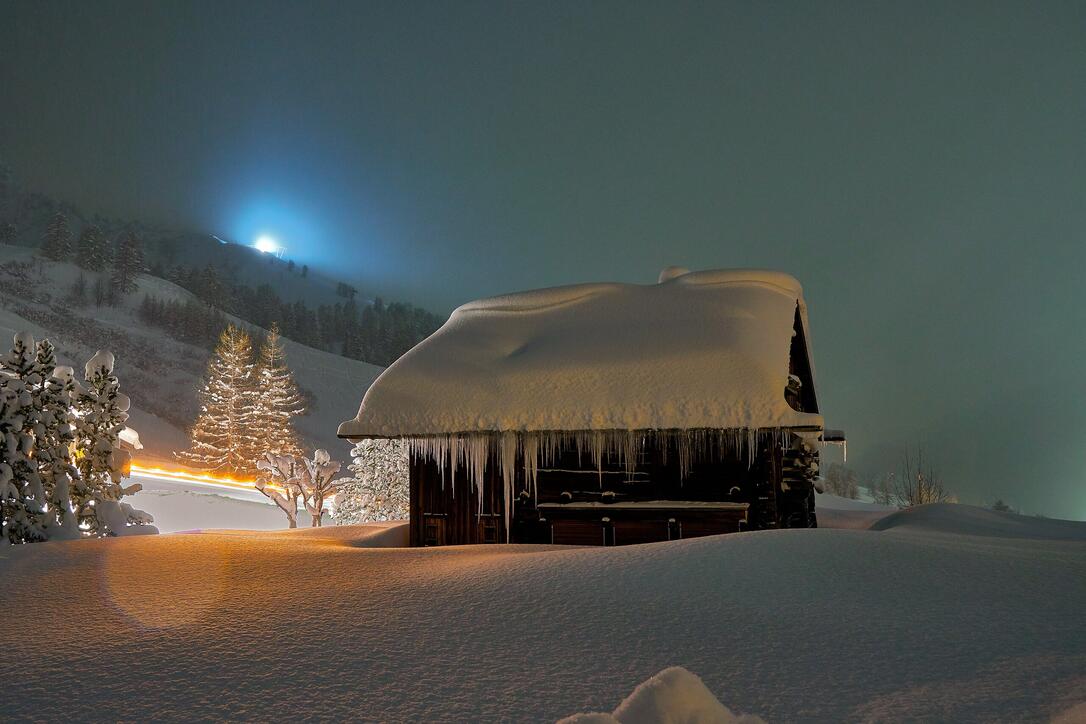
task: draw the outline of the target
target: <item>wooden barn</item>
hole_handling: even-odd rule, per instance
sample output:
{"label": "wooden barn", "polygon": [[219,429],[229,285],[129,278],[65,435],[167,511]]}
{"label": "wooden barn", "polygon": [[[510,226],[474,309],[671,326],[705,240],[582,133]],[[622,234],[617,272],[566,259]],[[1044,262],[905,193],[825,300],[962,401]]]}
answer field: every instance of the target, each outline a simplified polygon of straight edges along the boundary
{"label": "wooden barn", "polygon": [[366,392],[357,417],[340,425],[340,438],[405,438],[410,450],[411,542],[417,546],[507,542],[591,545],[621,545],[768,528],[815,526],[814,491],[820,446],[844,438],[825,432],[815,389],[807,314],[800,284],[788,274],[750,269],[693,272],[670,267],[655,285],[589,284],[512,294],[463,305],[444,326],[391,365]]}

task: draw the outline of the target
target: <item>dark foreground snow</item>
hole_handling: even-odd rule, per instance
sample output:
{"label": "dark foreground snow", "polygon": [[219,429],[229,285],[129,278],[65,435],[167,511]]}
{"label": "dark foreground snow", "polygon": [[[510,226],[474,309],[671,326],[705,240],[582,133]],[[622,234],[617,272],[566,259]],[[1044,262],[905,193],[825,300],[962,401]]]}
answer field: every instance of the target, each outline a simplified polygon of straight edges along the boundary
{"label": "dark foreground snow", "polygon": [[226,532],[33,545],[0,552],[0,607],[8,617],[0,663],[0,717],[6,720],[295,719],[302,717],[390,721],[551,721],[580,711],[611,712],[640,683],[671,665],[688,668],[728,709],[778,721],[845,720],[1040,721],[1071,712],[1086,699],[1086,526],[997,514],[963,506],[941,505],[896,514],[880,523],[881,530],[804,530],[753,533],[611,549],[486,546],[434,549],[377,548],[403,543],[403,529],[388,525],[272,533]]}

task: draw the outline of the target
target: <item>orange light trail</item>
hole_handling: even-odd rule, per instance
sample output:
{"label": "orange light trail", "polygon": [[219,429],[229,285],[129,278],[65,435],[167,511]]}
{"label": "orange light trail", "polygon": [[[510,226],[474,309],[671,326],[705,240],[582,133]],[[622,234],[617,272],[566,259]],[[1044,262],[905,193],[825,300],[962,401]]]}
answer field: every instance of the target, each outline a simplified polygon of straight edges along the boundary
{"label": "orange light trail", "polygon": [[[153,479],[175,482],[182,482],[220,488],[258,492],[255,486],[255,480],[241,479],[225,476],[216,476],[205,473],[197,473],[185,470],[145,466],[133,462],[130,467],[131,474]],[[268,487],[283,492],[282,488],[270,484]]]}

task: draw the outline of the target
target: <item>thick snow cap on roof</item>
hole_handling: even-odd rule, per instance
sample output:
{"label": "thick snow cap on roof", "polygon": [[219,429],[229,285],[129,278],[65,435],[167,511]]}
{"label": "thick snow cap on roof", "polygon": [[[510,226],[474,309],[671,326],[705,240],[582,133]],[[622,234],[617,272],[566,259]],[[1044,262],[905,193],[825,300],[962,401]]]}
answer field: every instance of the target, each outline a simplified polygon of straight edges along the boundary
{"label": "thick snow cap on roof", "polygon": [[468,303],[455,310],[445,325],[390,366],[367,391],[357,417],[340,425],[340,437],[420,436],[474,432],[730,428],[747,429],[822,425],[821,415],[793,411],[783,396],[789,373],[789,354],[797,305],[806,328],[806,314],[800,284],[788,274],[756,270],[721,270],[684,273],[679,268],[654,285],[608,283],[586,284],[517,293]]}

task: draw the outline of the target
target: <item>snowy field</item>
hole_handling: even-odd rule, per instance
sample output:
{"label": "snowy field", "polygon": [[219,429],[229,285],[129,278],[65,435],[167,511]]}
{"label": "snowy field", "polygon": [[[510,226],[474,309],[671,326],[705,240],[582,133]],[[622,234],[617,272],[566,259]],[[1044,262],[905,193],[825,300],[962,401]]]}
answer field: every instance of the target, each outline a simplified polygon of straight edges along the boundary
{"label": "snowy field", "polygon": [[302,717],[380,721],[550,721],[579,712],[610,712],[642,681],[672,665],[691,670],[732,711],[762,716],[766,721],[1044,721],[1061,714],[1077,720],[1086,693],[1086,525],[997,513],[967,506],[937,505],[884,516],[874,530],[797,530],[760,532],[618,548],[479,546],[438,549],[379,548],[403,544],[406,530],[397,524],[276,532],[209,532],[26,546],[0,553],[0,605],[7,612],[28,612],[27,628],[6,637],[0,708],[6,720],[296,719]]}
{"label": "snowy field", "polygon": [[[124,499],[131,505],[152,515],[160,532],[169,533],[202,529],[235,528],[253,530],[276,530],[286,527],[286,515],[267,498],[255,490],[249,491],[212,487],[183,482],[165,481],[134,475],[126,480],[126,484],[140,483],[144,490]],[[308,515],[301,516],[308,524]]]}

